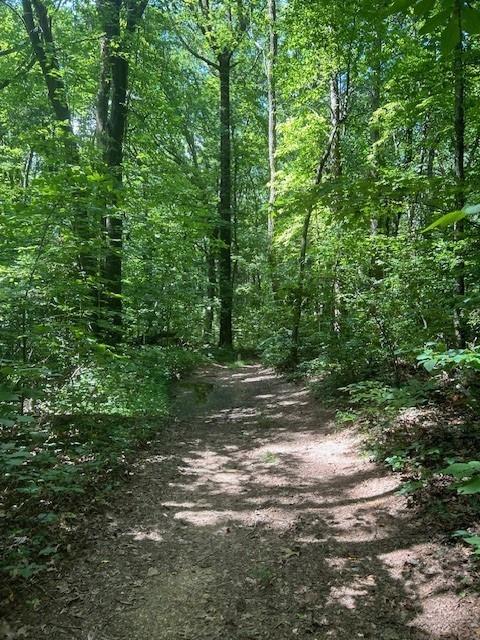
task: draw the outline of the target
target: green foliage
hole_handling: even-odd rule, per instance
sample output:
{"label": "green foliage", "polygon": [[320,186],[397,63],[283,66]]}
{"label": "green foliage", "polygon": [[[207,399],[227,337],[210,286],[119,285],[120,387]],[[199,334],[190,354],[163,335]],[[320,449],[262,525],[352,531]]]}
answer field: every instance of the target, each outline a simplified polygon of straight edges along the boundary
{"label": "green foliage", "polygon": [[[101,17],[93,3],[47,4],[54,42],[48,49],[59,85],[52,93],[35,58],[22,16],[0,2],[0,373],[0,444],[11,513],[8,545],[11,571],[23,575],[35,572],[58,551],[49,532],[70,528],[70,501],[98,489],[93,478],[109,478],[134,444],[143,440],[167,411],[169,381],[197,362],[197,351],[230,363],[240,354],[260,354],[265,363],[308,378],[319,398],[339,389],[350,399],[338,422],[361,420],[374,455],[395,469],[413,473],[407,492],[422,491],[462,444],[466,460],[477,456],[463,441],[478,442],[476,428],[422,430],[395,423],[402,414],[438,405],[477,408],[480,397],[478,216],[479,188],[478,144],[480,91],[478,72],[480,13],[471,3],[430,0],[393,0],[384,11],[364,0],[291,0],[278,6],[279,51],[274,61],[268,49],[268,21],[263,3],[219,1],[204,7],[188,1],[149,3],[141,28],[122,40],[122,60],[128,64],[127,127],[121,149],[121,165],[112,169],[93,115],[101,102],[99,71],[111,68],[100,60]],[[218,55],[226,48],[235,53],[230,76],[232,150],[230,163],[232,222],[226,230],[218,216],[220,173],[220,145]],[[235,349],[217,350],[221,266],[230,231],[231,243]],[[262,60],[272,62],[277,92],[275,170],[269,178],[267,85]],[[476,496],[476,475],[466,478],[462,495]],[[54,98],[69,112],[71,131],[67,133]],[[110,235],[121,221],[120,238]]]}
{"label": "green foliage", "polygon": [[193,368],[200,358],[193,352],[173,347],[139,347],[125,350],[120,354],[108,354],[100,361],[84,362],[67,384],[57,391],[49,404],[49,410],[55,413],[90,414],[118,414],[126,416],[145,415],[165,415],[167,408],[167,390],[169,381],[178,377],[183,371]]}
{"label": "green foliage", "polygon": [[122,477],[128,477],[128,461],[138,446],[158,434],[168,413],[169,383],[199,362],[199,356],[181,349],[153,347],[132,350],[119,356],[107,356],[101,364],[84,362],[82,372],[46,399],[41,418],[30,416],[31,420],[15,420],[2,428],[0,442],[0,467],[2,471],[2,545],[5,551],[0,570],[14,578],[28,578],[46,568],[67,546],[68,538],[81,524],[83,511],[92,503],[101,502],[103,494],[113,488]]}
{"label": "green foliage", "polygon": [[263,361],[267,364],[281,369],[282,368],[288,365],[291,346],[291,332],[286,329],[279,331],[267,339],[260,343],[259,347]]}
{"label": "green foliage", "polygon": [[432,385],[428,382],[419,381],[413,378],[403,385],[399,387],[392,387],[375,380],[358,382],[339,389],[349,394],[351,404],[365,408],[369,408],[375,411],[382,410],[386,408],[395,411],[404,408],[419,406],[423,404],[427,401],[429,392],[432,390]]}
{"label": "green foliage", "polygon": [[470,495],[480,493],[480,461],[470,461],[465,463],[453,463],[442,469],[442,473],[453,476],[456,481],[454,485],[459,494]]}
{"label": "green foliage", "polygon": [[453,211],[443,215],[428,226],[423,230],[426,232],[439,227],[446,227],[450,225],[454,224],[470,216],[477,216],[480,212],[480,205],[473,205],[464,208],[459,211]]}
{"label": "green foliage", "polygon": [[470,349],[446,349],[443,351],[438,350],[438,344],[436,350],[432,347],[427,348],[416,357],[419,362],[430,374],[436,370],[443,371],[449,371],[453,369],[460,369],[477,371],[480,370],[480,350],[476,348]]}

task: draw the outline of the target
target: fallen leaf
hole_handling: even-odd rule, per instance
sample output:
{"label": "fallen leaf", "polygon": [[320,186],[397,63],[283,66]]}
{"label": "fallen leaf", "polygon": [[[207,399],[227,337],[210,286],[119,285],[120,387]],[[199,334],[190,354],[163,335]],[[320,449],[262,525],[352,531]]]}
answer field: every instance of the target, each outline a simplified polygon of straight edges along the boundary
{"label": "fallen leaf", "polygon": [[159,575],[159,570],[153,567],[152,567],[148,570],[147,575],[149,577],[153,577]]}

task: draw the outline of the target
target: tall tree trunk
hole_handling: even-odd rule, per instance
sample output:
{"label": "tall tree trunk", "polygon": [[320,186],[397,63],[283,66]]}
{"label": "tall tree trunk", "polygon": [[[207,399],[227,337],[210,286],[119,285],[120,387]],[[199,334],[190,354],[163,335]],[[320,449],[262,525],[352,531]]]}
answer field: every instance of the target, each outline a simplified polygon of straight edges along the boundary
{"label": "tall tree trunk", "polygon": [[313,207],[309,206],[305,215],[302,228],[298,266],[298,270],[295,297],[293,308],[292,329],[292,346],[290,356],[290,364],[294,367],[298,362],[298,356],[300,337],[300,330],[303,302],[304,304],[304,286],[306,266],[306,260],[308,244],[308,237]]}
{"label": "tall tree trunk", "polygon": [[[334,131],[332,146],[332,176],[337,179],[342,176],[341,134],[341,77],[339,73],[332,73],[330,80],[330,101],[331,123],[332,131]],[[340,291],[340,284],[338,276],[338,258],[333,271],[332,291],[331,289],[332,299],[331,328],[333,336],[338,339],[341,331],[341,314],[339,305]],[[335,198],[336,206],[340,207],[341,203],[341,198]]]}
{"label": "tall tree trunk", "polygon": [[277,136],[277,106],[276,83],[275,73],[278,48],[278,39],[276,19],[277,8],[276,5],[276,0],[269,0],[268,5],[269,35],[269,49],[267,59],[268,108],[268,140],[269,162],[269,175],[270,179],[269,186],[268,225],[268,232],[269,250],[271,251],[274,229],[274,211],[276,196],[276,160]]}
{"label": "tall tree trunk", "polygon": [[332,173],[335,178],[341,177],[342,173],[341,150],[340,146],[341,134],[341,107],[340,84],[341,81],[339,73],[332,73],[330,80],[330,100],[331,122],[332,130],[335,131],[332,146]]}
{"label": "tall tree trunk", "polygon": [[[218,214],[220,248],[218,254],[218,285],[220,308],[219,346],[228,349],[233,348],[233,330],[232,326],[233,308],[232,241],[232,145],[230,88],[232,59],[242,35],[246,32],[249,23],[248,14],[245,9],[244,0],[236,0],[236,12],[228,10],[228,27],[234,37],[230,47],[226,47],[222,38],[217,38],[215,25],[218,8],[217,3],[210,3],[210,0],[198,0],[198,2],[188,2],[194,13],[201,16],[199,27],[214,54],[214,60],[198,52],[180,36],[181,42],[190,53],[216,71],[219,75],[220,87],[219,106],[220,138],[219,161],[220,169]],[[234,18],[234,13],[236,13],[236,25]],[[232,44],[236,39],[238,44]]]}
{"label": "tall tree trunk", "polygon": [[[290,354],[290,365],[295,366],[298,362],[298,355],[300,339],[300,330],[304,297],[306,263],[310,225],[313,211],[313,205],[309,205],[303,221],[300,245],[300,250],[298,264],[298,269],[292,320],[292,344]],[[337,133],[337,127],[334,127],[331,131],[327,146],[317,168],[314,185],[319,185],[322,181],[325,169],[332,152],[332,150]]]}
{"label": "tall tree trunk", "polygon": [[[455,0],[454,12],[458,27],[458,41],[454,53],[454,119],[455,141],[455,173],[457,190],[456,195],[456,206],[457,210],[463,209],[466,203],[465,188],[465,80],[464,57],[463,14],[462,8],[463,4],[461,0]],[[463,258],[459,258],[456,265],[457,272],[455,288],[456,300],[454,312],[454,323],[458,348],[465,348],[467,335],[464,317],[462,311],[462,305],[465,294],[465,264]],[[464,232],[464,220],[456,223],[454,231],[455,238],[457,241],[462,239]]]}
{"label": "tall tree trunk", "polygon": [[219,198],[219,237],[221,244],[219,251],[218,268],[220,308],[220,325],[219,346],[225,348],[232,348],[233,344],[232,318],[233,304],[232,263],[231,255],[232,235],[232,192],[231,157],[232,153],[231,146],[231,114],[230,91],[231,58],[232,54],[230,50],[223,50],[218,57],[218,66],[220,82],[220,175]]}
{"label": "tall tree trunk", "polygon": [[207,344],[211,344],[213,341],[214,306],[215,304],[216,282],[215,251],[210,241],[206,249],[207,284],[207,304],[205,309],[204,324],[204,340]]}
{"label": "tall tree trunk", "polygon": [[[105,167],[114,185],[112,192],[107,194],[106,209],[117,209],[114,214],[107,213],[103,219],[103,228],[106,244],[106,249],[101,272],[104,291],[102,302],[107,315],[107,319],[112,328],[105,333],[104,338],[110,345],[120,341],[122,334],[122,273],[123,221],[122,214],[118,210],[123,179],[123,166],[124,144],[127,122],[127,100],[129,65],[125,39],[134,31],[146,8],[147,0],[98,0],[97,5],[103,33],[100,44],[101,62],[96,114],[97,120],[97,140],[101,148]],[[122,6],[127,11],[125,33],[122,33]]]}
{"label": "tall tree trunk", "polygon": [[277,8],[277,0],[268,0],[269,47],[267,54],[266,68],[268,96],[268,145],[269,167],[269,193],[267,219],[267,256],[271,287],[274,297],[277,298],[278,284],[276,274],[276,261],[273,241],[274,237],[276,195],[276,162],[277,140],[277,101],[276,78],[276,68],[278,53]]}
{"label": "tall tree trunk", "polygon": [[[380,24],[376,24],[374,39],[374,46],[372,66],[371,107],[372,118],[376,111],[380,108],[381,102],[382,80],[382,67],[381,65],[382,59],[383,39]],[[379,125],[373,121],[371,128],[370,137],[372,149],[372,162],[371,175],[372,181],[376,181],[378,176],[378,168],[380,161],[378,147],[381,133]],[[372,235],[377,235],[381,222],[376,218],[371,218],[371,231]]]}

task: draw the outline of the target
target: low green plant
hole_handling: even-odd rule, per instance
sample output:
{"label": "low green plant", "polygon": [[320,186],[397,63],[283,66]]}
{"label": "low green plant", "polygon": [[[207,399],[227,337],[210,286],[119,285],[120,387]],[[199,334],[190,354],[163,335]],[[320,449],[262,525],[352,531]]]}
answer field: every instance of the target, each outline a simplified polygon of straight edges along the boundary
{"label": "low green plant", "polygon": [[252,571],[252,579],[256,582],[259,587],[264,589],[270,587],[274,583],[275,579],[275,573],[271,567],[264,565],[257,565]]}
{"label": "low green plant", "polygon": [[418,362],[430,373],[437,371],[450,371],[454,369],[467,369],[480,371],[480,348],[458,349],[442,349],[442,344],[430,343],[417,357]]}
{"label": "low green plant", "polygon": [[340,410],[335,413],[335,420],[338,425],[344,424],[348,424],[353,423],[359,418],[359,414],[353,411],[348,411]]}
{"label": "low green plant", "polygon": [[339,390],[347,393],[350,399],[351,404],[374,411],[379,409],[397,411],[404,408],[417,406],[426,402],[428,398],[428,393],[432,390],[433,386],[429,381],[425,382],[412,379],[403,385],[395,387],[388,385],[381,381],[373,380],[362,381],[340,388]]}
{"label": "low green plant", "polygon": [[[144,347],[116,355],[112,354],[101,360],[84,362],[75,378],[47,398],[39,415],[13,417],[3,424],[0,434],[0,467],[3,471],[0,481],[2,503],[0,512],[2,557],[0,561],[0,572],[14,578],[29,578],[50,565],[66,546],[69,534],[82,521],[78,514],[93,503],[97,502],[123,478],[128,476],[128,463],[134,450],[154,436],[161,429],[169,409],[169,383],[198,362],[197,354],[170,347]],[[13,395],[7,398],[8,403],[17,402]]]}
{"label": "low green plant", "polygon": [[291,331],[286,329],[282,329],[275,332],[272,336],[260,343],[259,347],[262,361],[266,364],[281,369],[287,367],[291,354],[291,348],[292,344]]}
{"label": "low green plant", "polygon": [[440,471],[446,475],[453,476],[455,479],[454,486],[460,495],[469,495],[480,494],[480,461],[474,460],[475,461],[463,462],[455,462]]}

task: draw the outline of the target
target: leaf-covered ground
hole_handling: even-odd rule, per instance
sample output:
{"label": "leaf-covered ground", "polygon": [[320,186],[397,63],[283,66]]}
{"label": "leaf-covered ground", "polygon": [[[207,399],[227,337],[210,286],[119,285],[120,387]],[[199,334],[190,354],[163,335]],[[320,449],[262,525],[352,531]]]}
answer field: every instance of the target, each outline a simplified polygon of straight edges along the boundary
{"label": "leaf-covered ground", "polygon": [[480,604],[468,573],[469,559],[463,547],[448,547],[432,537],[432,532],[406,509],[404,499],[396,495],[397,480],[359,456],[359,442],[353,431],[335,428],[332,418],[315,403],[304,388],[287,383],[259,365],[232,369],[215,365],[180,386],[177,401],[177,418],[137,463],[131,483],[114,499],[108,512],[91,524],[84,548],[60,574],[54,574],[30,594],[23,606],[11,610],[3,627],[5,638],[67,638],[89,640],[227,640],[307,638],[312,640],[368,638],[378,640],[472,640],[480,638]]}

